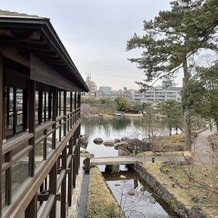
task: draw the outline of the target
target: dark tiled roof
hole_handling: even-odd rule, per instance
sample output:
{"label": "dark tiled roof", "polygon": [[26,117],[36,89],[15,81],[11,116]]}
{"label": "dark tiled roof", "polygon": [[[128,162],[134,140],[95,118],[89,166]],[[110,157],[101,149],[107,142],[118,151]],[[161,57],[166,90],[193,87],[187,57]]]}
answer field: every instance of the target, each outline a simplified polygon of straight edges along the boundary
{"label": "dark tiled roof", "polygon": [[41,17],[34,15],[29,15],[25,13],[12,12],[0,9],[0,43],[14,43],[16,38],[17,45],[22,55],[27,56],[31,53],[38,57],[48,65],[64,76],[69,80],[77,84],[77,87],[84,91],[89,91],[88,87],[79,72],[61,41],[55,30],[50,22],[50,18]]}
{"label": "dark tiled roof", "polygon": [[1,10],[0,8],[0,16],[12,16],[27,17],[39,17],[36,15],[30,15],[26,13],[21,13],[4,10]]}

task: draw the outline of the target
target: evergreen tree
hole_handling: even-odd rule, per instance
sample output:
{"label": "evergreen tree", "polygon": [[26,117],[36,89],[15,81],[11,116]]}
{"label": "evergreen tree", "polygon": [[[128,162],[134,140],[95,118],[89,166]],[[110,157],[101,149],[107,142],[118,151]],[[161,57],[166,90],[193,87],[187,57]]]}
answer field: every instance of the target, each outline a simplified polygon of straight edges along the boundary
{"label": "evergreen tree", "polygon": [[191,79],[188,82],[186,87],[183,91],[183,106],[192,108],[192,110],[196,113],[200,115],[204,118],[209,121],[213,120],[218,128],[218,109],[217,111],[218,105],[218,60],[214,65],[208,68],[202,67],[197,67],[196,71],[197,71],[196,75]]}
{"label": "evergreen tree", "polygon": [[169,135],[172,135],[172,129],[175,128],[177,134],[178,129],[182,129],[182,118],[183,118],[182,114],[182,110],[181,103],[177,102],[174,100],[169,100],[164,102],[163,102],[159,104],[160,110],[161,115],[163,115],[162,121],[164,125],[165,126],[167,127],[169,131]]}
{"label": "evergreen tree", "polygon": [[127,111],[131,110],[132,106],[130,102],[124,97],[117,97],[115,100],[115,101],[117,104],[117,109],[120,111],[125,112],[129,112]]}
{"label": "evergreen tree", "polygon": [[[171,10],[167,11],[160,11],[158,16],[157,16],[152,20],[148,21],[144,21],[144,27],[145,35],[141,37],[136,34],[127,42],[127,50],[138,48],[144,49],[143,50],[141,57],[128,59],[132,62],[138,64],[138,68],[143,69],[145,74],[145,80],[142,82],[137,82],[143,92],[146,90],[149,82],[168,76],[173,76],[180,68],[183,72],[183,85],[186,86],[191,76],[191,71],[190,69],[191,65],[189,62],[190,58],[199,51],[207,49],[213,50],[217,48],[215,29],[216,29],[217,23],[218,4],[213,0],[179,0],[177,1],[171,1]],[[190,108],[184,106],[185,132],[185,141],[187,150],[191,150],[191,125]],[[209,19],[207,14],[211,12],[215,14],[210,14]]]}

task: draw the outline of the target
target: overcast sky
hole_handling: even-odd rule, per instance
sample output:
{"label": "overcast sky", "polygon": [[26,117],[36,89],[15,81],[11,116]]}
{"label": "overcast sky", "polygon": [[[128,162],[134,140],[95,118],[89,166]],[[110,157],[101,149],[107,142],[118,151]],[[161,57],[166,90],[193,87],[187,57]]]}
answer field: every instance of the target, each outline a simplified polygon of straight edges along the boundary
{"label": "overcast sky", "polygon": [[[52,24],[82,76],[85,81],[87,73],[91,75],[91,79],[96,82],[97,86],[111,86],[115,91],[124,87],[138,89],[138,85],[133,81],[143,81],[144,75],[142,70],[137,69],[136,65],[128,61],[127,58],[139,56],[138,51],[126,51],[126,45],[128,40],[132,37],[134,33],[141,35],[143,34],[143,20],[153,19],[157,15],[160,10],[165,10],[170,8],[169,4],[170,0],[0,0],[0,5],[1,9],[6,10],[27,13],[33,15],[50,18]],[[180,85],[181,77],[175,81]]]}

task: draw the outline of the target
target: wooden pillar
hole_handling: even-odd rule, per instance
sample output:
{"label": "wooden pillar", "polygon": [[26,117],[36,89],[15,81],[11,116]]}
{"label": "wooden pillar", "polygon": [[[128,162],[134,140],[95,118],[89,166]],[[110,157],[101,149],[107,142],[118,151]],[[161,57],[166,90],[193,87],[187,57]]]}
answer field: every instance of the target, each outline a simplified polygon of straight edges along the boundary
{"label": "wooden pillar", "polygon": [[[72,187],[73,167],[72,158],[71,158],[69,166],[68,181],[68,197],[67,195],[68,202],[68,206],[71,206],[72,204]],[[73,144],[73,137],[71,137],[71,139],[69,141],[69,155],[73,155],[72,151],[73,149],[72,150]]]}
{"label": "wooden pillar", "polygon": [[[62,91],[59,91],[58,98],[59,105],[58,109],[59,107],[59,111],[58,115],[61,116],[62,114],[62,100],[61,102],[62,98]],[[60,120],[59,123],[60,124],[59,129],[59,141],[61,141],[62,135],[62,125],[61,124],[62,120]]]}
{"label": "wooden pillar", "polygon": [[32,132],[34,136],[29,140],[29,144],[33,146],[33,148],[29,153],[29,174],[30,176],[34,176],[35,168],[35,95],[36,85],[35,81],[31,80],[29,82],[29,117],[28,116],[29,124],[29,131],[31,134]]}
{"label": "wooden pillar", "polygon": [[[67,102],[66,99],[66,91],[64,91],[64,106],[63,104],[64,115],[66,116],[67,112],[66,107]],[[65,116],[64,120],[64,126],[63,128],[64,134],[65,137],[66,135],[67,123],[65,122],[67,122],[66,118]]]}
{"label": "wooden pillar", "polygon": [[35,195],[25,211],[25,218],[31,218],[29,217],[33,218],[37,218],[37,194],[35,194]]}
{"label": "wooden pillar", "polygon": [[73,167],[72,165],[73,169],[73,176],[72,174],[73,182],[73,188],[77,187],[76,186],[76,156],[74,153],[73,158]]}
{"label": "wooden pillar", "polygon": [[58,95],[57,90],[57,88],[54,88],[53,91],[53,100],[52,105],[53,111],[52,116],[52,120],[55,121],[55,122],[52,127],[54,131],[52,135],[52,149],[55,149],[56,147],[56,125],[57,109],[58,105],[57,102],[58,98],[57,93]]}
{"label": "wooden pillar", "polygon": [[[73,188],[77,187],[76,186],[76,166],[77,168],[76,164],[77,160],[76,162],[76,147],[75,147],[73,157]],[[76,145],[76,141],[77,137],[76,139],[76,133],[74,133],[73,140],[73,146],[77,146]]]}
{"label": "wooden pillar", "polygon": [[44,97],[43,101],[44,99],[43,104],[43,109],[42,107],[43,111],[43,119],[45,123],[47,119],[47,113],[46,115],[47,111],[47,106],[46,108],[47,102],[47,96],[48,96],[46,92],[43,92],[43,97]]}
{"label": "wooden pillar", "polygon": [[78,106],[79,110],[78,115],[78,119],[80,119],[81,115],[81,95],[82,94],[78,93]]}
{"label": "wooden pillar", "polygon": [[51,120],[52,119],[51,115],[52,117],[52,96],[51,92],[49,92],[48,101],[48,119]]}
{"label": "wooden pillar", "polygon": [[78,105],[79,109],[81,105],[81,95],[82,94],[78,93]]}
{"label": "wooden pillar", "polygon": [[23,122],[23,130],[27,130],[28,128],[28,119],[27,121],[28,113],[28,96],[27,89],[24,89],[23,92],[23,118],[22,116]]}
{"label": "wooden pillar", "polygon": [[[2,157],[2,150],[3,134],[3,129],[4,131],[3,124],[3,106],[2,102],[4,101],[3,94],[3,60],[1,52],[0,54],[0,157]],[[0,196],[2,196],[2,161],[0,161]],[[2,217],[2,197],[0,197],[0,217]]]}
{"label": "wooden pillar", "polygon": [[[56,191],[57,185],[57,167],[56,163],[55,163],[50,172],[49,179],[50,194],[52,194],[56,195],[57,189]],[[50,213],[50,218],[56,218],[56,200],[55,200]]]}
{"label": "wooden pillar", "polygon": [[[11,204],[12,196],[12,167],[9,167],[5,172],[5,201],[6,205],[10,205]],[[11,151],[10,151],[5,154],[5,162],[11,162],[12,160],[12,158]]]}
{"label": "wooden pillar", "polygon": [[16,92],[17,94],[17,89],[15,88],[13,88],[13,135],[16,135],[17,119],[17,96]]}
{"label": "wooden pillar", "polygon": [[42,102],[43,98],[42,100],[42,91],[39,91],[38,94],[39,95],[38,98],[38,124],[41,124],[42,122],[42,104],[43,106]]}
{"label": "wooden pillar", "polygon": [[73,123],[73,113],[72,115],[73,109],[73,94],[74,93],[70,92],[70,110],[71,114],[70,119],[70,123],[69,124],[71,130]]}
{"label": "wooden pillar", "polygon": [[77,130],[78,132],[79,141],[78,146],[78,169],[80,166],[80,155],[81,141],[81,124],[80,124]]}
{"label": "wooden pillar", "polygon": [[74,110],[78,109],[77,108],[77,93],[75,91],[74,98]]}
{"label": "wooden pillar", "polygon": [[58,96],[59,108],[58,106],[59,111],[58,115],[61,116],[62,114],[61,115],[62,111],[61,113],[62,107],[61,100],[62,96],[62,92],[60,91],[58,92]]}
{"label": "wooden pillar", "polygon": [[[3,123],[3,132],[5,128],[5,126],[7,126],[7,130],[8,129],[10,120],[10,112],[9,114],[10,108],[10,89],[11,88],[7,87],[7,93],[5,94],[7,99],[6,105],[5,105],[5,101],[1,102],[3,103],[3,111],[5,110],[5,106],[6,106],[7,119],[5,122],[3,119],[3,121],[6,125],[4,125]],[[3,114],[5,114],[4,111]],[[4,86],[3,89],[4,91]],[[5,136],[6,138],[6,133]]]}
{"label": "wooden pillar", "polygon": [[66,169],[67,153],[67,147],[65,146],[64,150],[62,152],[62,170],[64,170],[65,172],[64,178],[61,184],[61,218],[65,218],[66,217]]}

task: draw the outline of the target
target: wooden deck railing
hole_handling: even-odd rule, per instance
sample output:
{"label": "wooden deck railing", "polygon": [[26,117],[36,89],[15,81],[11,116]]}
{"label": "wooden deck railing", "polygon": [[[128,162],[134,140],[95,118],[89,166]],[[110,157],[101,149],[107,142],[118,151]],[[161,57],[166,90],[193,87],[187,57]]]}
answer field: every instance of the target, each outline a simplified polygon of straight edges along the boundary
{"label": "wooden deck railing", "polygon": [[[71,203],[72,187],[75,186],[75,177],[79,163],[79,147],[77,148],[76,144],[80,134],[80,108],[65,115],[57,117],[55,121],[49,121],[41,125],[36,127],[34,133],[24,132],[3,143],[2,150],[2,174],[4,177],[3,182],[8,185],[3,185],[4,187],[2,197],[3,208],[2,217],[19,217],[23,215],[28,207],[33,204],[38,210],[40,206],[35,203],[30,203],[35,199],[41,202],[46,202],[46,206],[41,210],[41,214],[46,217],[49,214],[55,213],[54,209],[57,200],[61,200],[61,208],[60,210],[63,218],[64,208],[66,213],[66,195],[68,200],[68,205],[72,204]],[[16,178],[16,174],[22,173],[22,169],[14,171],[14,166],[19,166],[19,164],[24,164],[28,167],[33,160],[35,168],[35,173],[31,178],[30,174],[24,181],[12,181],[12,178]],[[44,188],[48,189],[47,197],[41,197],[40,193]],[[39,163],[36,154],[34,153],[41,154]],[[31,159],[32,155],[28,155],[33,151],[34,155],[33,156],[34,160]],[[28,143],[34,138],[35,139],[33,144]],[[61,188],[61,194],[57,192]],[[52,177],[55,181],[48,179]],[[34,198],[34,196],[38,196],[38,198]],[[16,186],[15,191],[13,186]],[[58,136],[55,134],[59,132]],[[68,179],[66,180],[67,175],[68,175]],[[56,170],[51,169],[56,168]]]}

